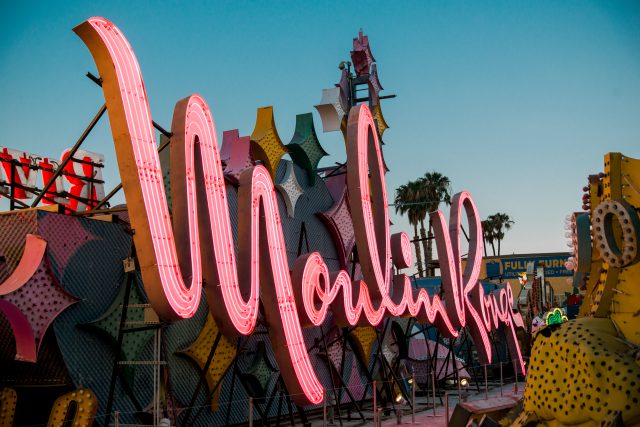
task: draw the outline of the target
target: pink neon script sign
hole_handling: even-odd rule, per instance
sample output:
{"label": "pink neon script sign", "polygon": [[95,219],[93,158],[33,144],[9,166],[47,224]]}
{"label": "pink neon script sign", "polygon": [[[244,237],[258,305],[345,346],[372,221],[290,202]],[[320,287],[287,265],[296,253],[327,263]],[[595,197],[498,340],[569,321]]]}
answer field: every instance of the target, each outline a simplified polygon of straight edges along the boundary
{"label": "pink neon script sign", "polygon": [[[146,291],[154,308],[164,318],[191,317],[198,308],[203,282],[211,312],[225,334],[250,334],[255,327],[261,290],[272,344],[287,388],[298,404],[323,402],[324,390],[313,369],[302,334],[302,326],[322,324],[330,306],[337,322],[347,325],[366,324],[377,325],[387,316],[409,315],[434,323],[446,336],[457,337],[457,328],[465,326],[467,317],[483,363],[492,360],[487,332],[502,322],[512,330],[507,336],[524,368],[515,336],[515,326],[522,326],[522,319],[511,311],[512,296],[508,289],[498,296],[484,295],[478,281],[482,249],[482,232],[476,208],[468,193],[459,193],[454,199],[449,229],[440,211],[433,215],[447,307],[436,295],[432,300],[424,289],[417,291],[412,288],[407,276],[402,274],[391,277],[391,252],[396,266],[402,268],[411,264],[411,249],[406,233],[390,236],[383,165],[379,143],[370,111],[366,106],[353,107],[349,116],[347,136],[348,189],[364,280],[353,283],[346,271],[330,272],[319,253],[301,255],[290,274],[274,185],[267,170],[260,166],[244,171],[240,177],[238,199],[238,256],[236,260],[224,181],[213,119],[205,100],[195,94],[176,103],[172,125],[171,170],[174,222],[170,220],[148,103],[138,63],[128,42],[113,24],[102,18],[92,18],[74,29],[91,50],[101,75],[124,189],[128,203],[142,206],[129,212]],[[471,235],[468,265],[462,272],[459,249],[460,220],[463,209],[467,214]]]}

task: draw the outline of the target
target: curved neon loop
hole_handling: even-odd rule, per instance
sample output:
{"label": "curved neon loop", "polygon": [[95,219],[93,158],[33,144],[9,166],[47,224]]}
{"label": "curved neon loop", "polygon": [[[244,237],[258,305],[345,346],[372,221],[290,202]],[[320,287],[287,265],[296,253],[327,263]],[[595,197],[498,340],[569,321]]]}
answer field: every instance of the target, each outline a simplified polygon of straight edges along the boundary
{"label": "curved neon loop", "polygon": [[409,237],[406,233],[402,232],[391,235],[390,243],[393,263],[399,269],[407,268],[411,266],[412,258],[411,242]]}
{"label": "curved neon loop", "polygon": [[[260,255],[256,245],[252,245],[251,233],[240,233],[239,239],[240,249],[239,266],[236,260],[224,180],[213,119],[206,103],[202,97],[194,95],[178,102],[175,107],[172,128],[173,134],[171,142],[171,173],[173,209],[173,222],[175,226],[175,239],[181,267],[191,262],[190,275],[213,285],[206,287],[208,301],[215,319],[222,325],[232,324],[233,328],[226,327],[225,332],[249,335],[255,327],[258,312],[259,282],[256,268],[251,268]],[[200,166],[200,177],[195,161],[197,145],[199,150]],[[254,190],[253,184],[248,183],[249,195]],[[199,219],[207,229],[200,231]],[[203,263],[202,258],[216,261]],[[205,211],[199,214],[199,206]]]}
{"label": "curved neon loop", "polygon": [[[262,280],[263,302],[273,348],[281,371],[294,373],[296,375],[284,375],[285,382],[290,393],[295,394],[303,393],[310,402],[316,404],[321,403],[324,397],[324,389],[313,369],[303,336],[289,270],[285,243],[281,224],[278,204],[271,176],[267,169],[262,166],[257,166],[250,170],[244,171],[240,176],[239,199],[239,230],[250,229],[252,273],[257,282],[259,276]],[[228,311],[231,308],[229,301],[224,299]],[[269,268],[266,273],[261,274],[260,268]],[[250,224],[242,224],[250,217]],[[251,209],[249,216],[244,209]],[[244,243],[240,240],[240,252]]]}
{"label": "curved neon loop", "polygon": [[[225,333],[250,334],[255,327],[258,311],[258,286],[260,278],[260,255],[271,260],[265,295],[272,294],[265,306],[274,307],[265,314],[281,327],[271,328],[272,342],[289,353],[290,358],[282,351],[277,351],[278,363],[284,371],[289,365],[298,379],[286,381],[291,393],[303,392],[312,403],[322,402],[324,391],[311,366],[297,316],[273,183],[263,167],[257,167],[240,176],[239,207],[239,247],[240,269],[236,262],[223,177],[213,121],[207,105],[201,97],[193,96],[178,102],[174,113],[172,147],[172,178],[175,188],[173,195],[176,199],[175,234],[171,224],[147,99],[137,61],[127,41],[113,24],[102,18],[92,18],[74,29],[90,48],[101,74],[126,198],[131,205],[143,205],[129,212],[146,291],[155,310],[164,318],[191,317],[198,307],[203,277],[209,285],[206,289],[212,313]],[[198,145],[202,177],[197,176],[196,145]],[[190,286],[186,286],[182,271],[191,277]],[[259,220],[261,207],[266,217],[266,221]],[[195,183],[204,180],[204,189],[199,189]],[[216,262],[202,263],[203,256]],[[198,212],[198,206],[205,207],[207,212]],[[249,289],[240,289],[240,283],[245,284]],[[267,239],[258,239],[264,231]],[[210,230],[200,230],[204,223]]]}
{"label": "curved neon loop", "polygon": [[[443,285],[446,289],[445,296],[447,311],[455,326],[463,328],[466,324],[467,316],[473,321],[475,327],[471,328],[472,336],[476,343],[482,342],[482,346],[478,345],[481,360],[487,363],[491,360],[491,345],[483,320],[478,312],[481,304],[485,301],[479,293],[472,300],[475,304],[470,301],[468,295],[473,295],[475,289],[483,289],[478,284],[478,280],[482,258],[483,240],[479,214],[468,192],[461,192],[454,196],[451,203],[449,233],[445,232],[447,225],[443,215],[440,211],[431,214],[439,259],[449,260],[441,270]],[[460,245],[460,236],[462,213],[463,209],[466,213],[469,225],[469,254],[466,268],[462,272]]]}
{"label": "curved neon loop", "polygon": [[156,283],[160,286],[144,286],[150,301],[159,314],[165,317],[191,317],[198,307],[202,282],[200,274],[200,258],[195,253],[191,263],[192,279],[187,287],[178,266],[178,260],[157,151],[146,93],[138,63],[127,40],[113,24],[106,19],[93,17],[74,29],[87,45],[93,55],[103,80],[103,86],[123,184],[128,202],[139,206],[131,217],[138,258],[145,282]]}
{"label": "curved neon loop", "polygon": [[[364,280],[372,286],[373,296],[387,296],[391,278],[389,220],[383,162],[375,125],[369,108],[364,104],[350,109],[347,131],[347,180],[349,192],[349,198]],[[379,323],[379,319],[375,318],[373,323]]]}
{"label": "curved neon loop", "polygon": [[[406,234],[390,237],[383,161],[371,112],[364,104],[350,110],[347,137],[348,189],[364,280],[353,282],[346,271],[330,272],[320,254],[312,253],[298,258],[290,275],[275,189],[269,172],[261,165],[245,171],[239,177],[238,204],[238,255],[236,259],[225,188],[213,119],[205,100],[195,94],[176,103],[172,127],[171,160],[172,197],[175,203],[173,228],[170,220],[148,103],[138,63],[126,39],[112,23],[102,18],[92,18],[74,29],[90,49],[101,75],[127,203],[140,207],[129,211],[146,292],[153,307],[164,318],[189,318],[197,311],[203,283],[212,314],[225,335],[250,334],[256,325],[260,297],[264,305],[272,344],[287,388],[298,404],[323,402],[324,390],[312,367],[302,333],[302,326],[322,325],[331,306],[336,323],[344,325],[378,324],[387,316],[409,315],[434,324],[447,336],[455,337],[467,318],[483,362],[492,358],[487,332],[502,322],[512,330],[507,336],[523,365],[513,327],[522,325],[521,317],[511,311],[513,297],[509,287],[498,295],[485,296],[478,282],[482,249],[482,232],[478,213],[469,194],[464,192],[454,196],[449,228],[441,212],[432,214],[445,293],[446,306],[437,295],[431,299],[424,289],[414,290],[407,275],[391,276],[391,252],[399,269],[412,264],[410,242]],[[466,269],[462,272],[459,243],[462,209],[466,212],[470,226],[469,259]]]}

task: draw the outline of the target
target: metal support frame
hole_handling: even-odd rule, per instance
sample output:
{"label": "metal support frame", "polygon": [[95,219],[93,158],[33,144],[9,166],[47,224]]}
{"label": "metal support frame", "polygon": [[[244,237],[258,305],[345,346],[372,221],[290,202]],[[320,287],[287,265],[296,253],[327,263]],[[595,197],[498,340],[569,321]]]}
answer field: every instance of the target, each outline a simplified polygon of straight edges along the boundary
{"label": "metal support frame", "polygon": [[266,403],[264,406],[264,411],[257,407],[256,408],[259,412],[261,416],[261,423],[268,426],[269,422],[268,415],[275,400],[277,395],[281,394],[277,382],[273,387],[269,397],[266,401]]}
{"label": "metal support frame", "polygon": [[[341,427],[343,424],[341,410],[341,402],[342,398],[341,391],[345,385],[342,372],[338,373],[329,358],[328,353],[328,347],[324,330],[324,328],[321,324],[320,328],[322,341],[327,359],[327,366],[329,370],[332,384],[332,391],[338,410],[338,417]],[[306,222],[302,221],[300,228],[300,233],[298,242],[297,253],[298,257],[302,255],[303,244],[305,245],[307,253],[310,252],[310,247],[308,238],[308,234],[306,226]],[[348,389],[347,391],[350,399],[364,420],[364,417],[359,407]],[[336,385],[334,379],[334,373],[336,373],[339,378],[341,387],[339,388],[340,394],[336,394]],[[346,351],[346,347],[343,346],[342,363],[342,370],[344,366],[344,360]],[[316,344],[312,348],[317,346]]]}
{"label": "metal support frame", "polygon": [[[305,411],[303,407],[295,404],[297,412],[299,416],[303,426],[310,425],[308,418]],[[287,389],[287,396],[289,396],[289,393]],[[286,391],[286,386],[285,389]]]}
{"label": "metal support frame", "polygon": [[[94,213],[103,206],[108,203],[109,200],[122,189],[122,183],[117,184],[105,197],[94,206]],[[162,152],[166,147],[170,145],[170,138],[163,143],[158,147],[158,153]],[[84,213],[85,215],[93,213],[90,211]],[[172,134],[168,134],[169,136]]]}
{"label": "metal support frame", "polygon": [[15,210],[15,204],[19,204],[21,208],[29,208],[30,206],[21,200],[14,197],[14,189],[13,184],[11,187],[10,194],[3,194],[0,196],[8,198],[10,202],[10,211]]}
{"label": "metal support frame", "polygon": [[302,251],[303,243],[304,243],[306,247],[307,253],[310,251],[310,247],[308,237],[306,226],[306,224],[303,220],[300,227],[300,233],[298,242],[297,253],[297,257],[301,256],[302,255]]}
{"label": "metal support frame", "polygon": [[[342,393],[343,388],[346,393],[351,403],[355,408],[363,422],[366,422],[366,418],[362,412],[361,407],[355,399],[353,395],[349,389],[347,384],[344,380],[344,374],[343,369],[340,370],[343,372],[338,372],[337,368],[333,364],[327,357],[327,363],[334,389],[334,396],[335,394],[335,384],[333,378],[334,373],[339,380],[340,386],[338,395],[336,400],[338,405],[339,411],[339,421],[342,426],[342,419],[340,411],[340,403],[342,399]],[[343,356],[346,352],[346,347],[343,347]],[[342,368],[344,367],[344,360],[341,367]]]}
{"label": "metal support frame", "polygon": [[56,170],[48,181],[44,186],[41,192],[32,203],[30,207],[36,207],[42,198],[48,191],[51,186],[62,173],[66,165],[70,162],[77,151],[96,125],[107,109],[106,103],[102,105],[102,106],[79,138],[69,152],[67,157],[62,161]]}
{"label": "metal support frame", "polygon": [[[410,407],[412,407],[411,399],[408,393],[408,390],[404,390],[404,385],[401,381],[396,374],[396,370],[398,367],[398,363],[391,366],[382,353],[380,345],[380,352],[382,359],[383,366],[385,366],[394,382],[398,387],[403,397]],[[395,399],[393,395],[393,390],[391,387],[391,397],[392,405],[395,412]],[[390,324],[393,320],[388,319],[387,323]],[[387,377],[386,373],[384,377]]]}
{"label": "metal support frame", "polygon": [[[236,348],[236,356],[234,359],[232,366],[233,371],[232,372],[232,380],[230,388],[230,395],[233,396],[238,370],[237,366],[238,356],[240,352],[240,346],[241,338],[238,338]],[[225,416],[225,420],[224,425],[229,425],[229,420],[231,405],[227,405],[227,410]]]}
{"label": "metal support frame", "polygon": [[[348,343],[349,328],[342,328],[342,337],[343,341],[342,346],[342,350],[340,370],[339,376],[342,380],[344,377],[344,371],[346,360],[346,351]],[[338,400],[342,401],[342,386],[339,391]],[[357,355],[353,355],[357,358]]]}
{"label": "metal support frame", "polygon": [[[205,398],[205,402],[209,402],[211,399],[213,395],[219,387],[227,374],[231,368],[231,366],[227,368],[227,369],[213,387],[208,392]],[[198,410],[193,417],[193,424],[197,420],[205,407],[206,406],[201,406]],[[234,364],[237,357],[237,354],[234,358]]]}
{"label": "metal support frame", "polygon": [[[282,403],[282,398],[286,398],[289,411],[289,415],[292,427],[296,425],[293,416],[292,402],[280,373],[266,402],[261,408],[259,403],[254,400],[253,405],[253,409],[259,413],[261,425],[269,425],[269,420],[267,416],[276,398],[278,399],[278,405],[277,426],[281,417]],[[238,361],[242,347],[241,343],[242,338],[238,338],[235,357],[232,364],[206,396],[206,400],[210,399],[227,375],[230,368],[232,372],[230,390],[230,395],[233,395],[236,386],[236,382],[239,377]],[[186,418],[182,421],[183,425],[190,425],[186,422],[195,423],[205,407],[201,406],[193,417]],[[229,421],[231,406],[227,405],[224,424],[229,425]],[[298,407],[298,411],[303,422],[307,422],[303,408]],[[212,351],[209,356],[212,361],[214,349],[212,347]],[[192,407],[195,403],[192,396],[192,403],[188,406]],[[193,396],[197,396],[197,389]],[[239,383],[244,387],[243,381]]]}
{"label": "metal support frame", "polygon": [[[236,355],[233,360],[232,364],[208,393],[205,398],[206,401],[209,401],[227,375],[230,369],[232,369],[232,380],[231,384],[230,395],[233,395],[235,388],[235,384],[240,372],[237,367],[238,359],[240,355],[241,343],[242,338],[238,338],[236,349]],[[261,424],[265,424],[268,425],[268,420],[265,415],[268,414],[276,392],[277,385],[276,385],[266,407],[264,410],[254,401],[253,408],[259,413],[261,420]],[[183,421],[184,425],[190,425],[186,422],[190,420],[193,424],[198,419],[205,406],[201,406],[192,418],[185,417]],[[225,415],[225,425],[229,425],[229,419],[231,407],[229,404]],[[214,354],[217,344],[215,342],[209,355],[208,362],[210,364]],[[192,398],[192,402],[189,406],[189,412],[195,403],[193,398],[196,397],[199,391],[197,388]],[[220,333],[217,334],[216,341],[219,341]],[[240,383],[244,386],[241,380]]]}
{"label": "metal support frame", "polygon": [[[424,337],[426,345],[427,351],[427,356],[430,363],[429,376],[431,380],[432,386],[432,394],[434,415],[435,417],[435,410],[436,402],[435,403],[437,383],[436,380],[435,369],[437,362],[437,343],[436,346],[436,351],[434,356],[431,352],[428,342],[430,341],[429,336],[427,332],[427,328],[433,325],[428,325],[420,324],[420,331],[417,333],[422,333]],[[442,399],[440,396],[440,401],[442,404]]]}
{"label": "metal support frame", "polygon": [[[330,373],[330,377],[332,385],[332,390],[333,398],[335,401],[336,406],[337,404],[339,422],[341,426],[343,425],[341,411],[341,403],[339,399],[337,399],[336,386],[332,372],[331,366],[332,364],[331,360],[329,359],[327,341],[326,343],[326,338],[323,325],[320,325],[320,328],[322,341],[327,358],[327,362]],[[325,393],[324,405],[327,404],[326,400],[327,398]],[[340,380],[343,382],[343,378],[341,376]]]}
{"label": "metal support frame", "polygon": [[[103,206],[122,188],[122,184],[120,183],[109,192],[94,208],[96,210]],[[157,123],[152,120],[153,127],[168,138],[171,138],[172,134]],[[96,84],[100,87],[102,87],[102,79],[96,76],[92,72],[87,72],[86,76]],[[158,148],[158,152],[160,152],[169,144],[169,140],[168,140]]]}
{"label": "metal support frame", "polygon": [[[119,350],[122,346],[124,335],[123,331],[127,316],[127,307],[125,303],[121,313],[120,323],[117,341],[117,351],[112,369],[112,373],[109,390],[108,398],[106,406],[106,415],[104,425],[104,427],[108,427],[111,420],[111,412],[113,408],[116,381],[120,371],[118,361],[119,363]],[[124,298],[125,302],[129,300],[132,283],[134,279],[132,274],[125,273],[125,286],[126,286]]]}
{"label": "metal support frame", "polygon": [[472,341],[469,337],[469,333],[467,328],[463,328],[461,331],[464,335],[462,343],[458,347],[456,354],[457,355],[461,354],[466,348],[467,356],[463,364],[463,368],[472,371],[472,379],[476,386],[476,390],[479,394],[480,390],[480,383],[479,379],[478,370],[481,367],[476,363],[474,361],[472,355]]}
{"label": "metal support frame", "polygon": [[162,417],[161,404],[161,393],[160,389],[162,380],[161,375],[161,363],[160,365],[162,350],[162,332],[161,328],[156,328],[154,336],[154,361],[158,362],[153,367],[153,416],[155,425],[160,425],[160,421]]}
{"label": "metal support frame", "polygon": [[293,411],[293,407],[290,396],[289,395],[283,381],[282,381],[281,377],[279,377],[280,383],[280,385],[285,392],[284,395],[287,403],[288,409],[288,414],[290,422],[291,427],[295,427],[295,424]]}
{"label": "metal support frame", "polygon": [[15,207],[15,199],[16,201],[15,194],[15,188],[14,183],[15,185],[15,175],[16,175],[15,171],[15,167],[11,167],[11,180],[10,197],[10,210],[13,211]]}
{"label": "metal support frame", "polygon": [[[167,131],[161,126],[154,121],[152,119],[152,124],[154,128],[166,136],[170,138],[173,134]],[[97,85],[101,87],[102,87],[102,78],[99,78],[92,73],[91,72],[87,72],[86,76],[91,80]]]}
{"label": "metal support frame", "polygon": [[[489,334],[490,342],[498,360],[488,365],[479,365],[472,362],[467,362],[463,363],[462,368],[467,369],[472,375],[472,379],[476,384],[476,388],[479,394],[482,390],[479,382],[485,380],[483,385],[485,398],[488,396],[489,382],[489,375],[492,375],[493,381],[497,381],[499,371],[499,385],[502,396],[503,374],[503,365],[507,363],[511,365],[513,361],[507,350],[506,362],[504,360],[502,347],[498,345],[497,340],[500,339],[504,343],[503,331],[499,329]],[[438,372],[439,377],[448,364],[452,363],[454,367],[453,373],[445,376],[446,379],[452,376],[458,385],[459,383],[459,375],[456,357],[462,352],[466,352],[467,355],[471,354],[475,344],[470,337],[469,332],[467,328],[463,328],[459,337],[462,341],[458,344],[452,340],[449,344],[447,356]],[[421,333],[425,335],[425,340],[429,339],[426,330],[433,325],[421,325]],[[436,341],[436,355],[440,342],[440,335],[438,331]],[[435,370],[436,365],[436,357],[434,355],[432,368]],[[442,405],[442,396],[439,397]],[[492,387],[496,386],[492,381]],[[434,400],[435,398],[435,387],[434,389]],[[491,367],[491,373],[488,371]],[[514,383],[514,391],[516,386]]]}
{"label": "metal support frame", "polygon": [[[275,425],[278,426],[280,425],[280,420],[282,412],[282,401],[283,397],[282,393],[278,393],[278,407],[276,420]],[[276,387],[279,387],[279,383],[278,384],[277,382]]]}
{"label": "metal support frame", "polygon": [[89,211],[85,211],[73,212],[72,215],[81,217],[99,214],[108,214],[120,212],[124,212],[128,211],[128,207],[113,207],[115,208],[99,209],[93,209]]}
{"label": "metal support frame", "polygon": [[[131,293],[132,286],[135,286],[136,276],[135,270],[124,272],[124,285],[126,286],[118,331],[117,344],[117,349],[113,365],[106,408],[106,413],[104,427],[108,427],[111,420],[111,413],[115,400],[115,390],[117,379],[122,373],[120,367],[122,364],[120,349],[122,346],[125,334],[139,332],[145,330],[162,328],[160,324],[157,325],[132,328],[126,328],[128,309],[128,303]],[[136,397],[134,392],[126,381],[121,381],[121,385],[138,411],[142,411],[143,407]],[[132,241],[128,259],[135,259],[135,248]],[[152,362],[151,364],[156,365],[163,364],[163,362]],[[157,348],[160,349],[161,343],[156,343]],[[160,379],[158,374],[158,380]]]}
{"label": "metal support frame", "polygon": [[[10,201],[10,212],[16,209],[16,203],[21,208],[32,208],[32,206],[15,197],[15,189],[21,189],[27,192],[32,193],[44,200],[51,202],[51,204],[57,204],[54,199],[47,196],[45,190],[21,184],[15,182],[15,174],[16,172],[15,168],[25,166],[27,166],[16,160],[6,160],[0,158],[0,162],[5,163],[10,163],[14,166],[11,169],[11,182],[0,182],[0,184],[7,185],[11,188],[9,194],[0,194],[4,197],[8,198]],[[59,194],[59,196],[79,201],[84,203],[88,203],[92,201],[91,199],[76,196],[64,191]],[[74,176],[90,182],[94,182],[103,183],[103,181],[82,177]],[[75,176],[64,171],[60,174],[65,175]],[[39,169],[33,166],[29,167],[33,169]],[[54,169],[48,169],[48,171],[52,171]]]}
{"label": "metal support frame", "polygon": [[210,366],[216,351],[222,335],[218,330],[218,332],[215,339],[210,351],[207,359],[201,371],[198,381],[191,398],[183,420],[183,424],[187,425],[191,415],[192,409],[199,393],[205,380],[206,373]]}
{"label": "metal support frame", "polygon": [[[413,409],[413,400],[409,394],[409,390],[404,388],[404,384],[402,380],[407,378],[405,377],[397,378],[396,374],[395,374],[398,369],[400,364],[399,358],[392,366],[385,360],[392,376],[398,387],[402,395],[412,409]],[[406,329],[403,332],[403,337],[408,347],[409,332],[412,327],[412,320],[410,317],[408,320]],[[398,342],[398,337],[396,337],[396,342]]]}
{"label": "metal support frame", "polygon": [[[375,356],[373,360],[373,364],[370,369],[365,364],[365,368],[368,374],[368,378],[370,378],[369,383],[371,383],[373,378],[373,372],[375,371],[376,365],[379,361],[383,373],[382,374],[384,378],[388,377],[386,369],[387,368],[382,351],[382,341],[387,332],[390,322],[387,318],[384,323],[382,334],[375,328],[376,335],[377,347]],[[385,391],[385,400],[382,400],[382,404],[386,406],[386,400],[388,399],[391,403],[394,411],[395,409],[395,403],[393,397],[393,393],[387,381],[383,382],[383,387]],[[368,391],[369,384],[367,384],[364,391],[363,400],[364,400]],[[383,338],[381,340],[381,334]]]}

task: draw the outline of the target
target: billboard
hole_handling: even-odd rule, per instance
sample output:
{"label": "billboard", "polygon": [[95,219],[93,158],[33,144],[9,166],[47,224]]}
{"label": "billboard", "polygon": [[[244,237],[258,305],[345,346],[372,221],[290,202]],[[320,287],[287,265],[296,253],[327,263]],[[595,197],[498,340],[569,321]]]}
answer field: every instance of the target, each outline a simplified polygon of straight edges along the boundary
{"label": "billboard", "polygon": [[565,264],[570,256],[567,252],[561,254],[557,254],[545,256],[529,256],[517,257],[501,258],[500,262],[502,269],[502,277],[506,279],[517,278],[518,274],[527,271],[527,264],[533,262],[536,267],[539,262],[543,262],[544,268],[544,273],[546,277],[569,277],[573,276],[573,272],[566,269]]}

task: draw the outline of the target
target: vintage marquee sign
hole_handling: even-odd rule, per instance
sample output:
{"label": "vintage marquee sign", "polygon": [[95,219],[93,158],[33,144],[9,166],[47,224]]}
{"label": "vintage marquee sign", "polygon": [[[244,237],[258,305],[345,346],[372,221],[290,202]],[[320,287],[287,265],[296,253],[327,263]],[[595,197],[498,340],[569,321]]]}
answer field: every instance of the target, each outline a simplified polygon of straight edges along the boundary
{"label": "vintage marquee sign", "polygon": [[[104,161],[104,155],[83,150],[77,150],[71,160],[65,165],[63,173],[57,178],[42,199],[42,204],[64,204],[70,211],[81,211],[89,209],[104,197],[104,184],[102,172]],[[49,182],[58,167],[59,163],[55,160],[25,152],[4,147],[0,147],[0,186],[4,186],[7,195],[11,194],[11,188],[13,188],[13,197],[18,200],[27,200],[32,198],[37,189],[36,182],[39,174],[43,185]],[[70,148],[63,151],[60,161],[61,164],[69,155]],[[66,191],[65,180],[70,187]]]}
{"label": "vintage marquee sign", "polygon": [[[513,298],[509,285],[497,294],[485,295],[478,282],[483,244],[479,214],[468,192],[458,193],[453,199],[449,226],[441,212],[432,214],[443,281],[445,304],[436,295],[432,300],[424,289],[416,291],[405,274],[392,276],[391,262],[401,269],[413,263],[408,235],[402,233],[390,236],[383,162],[371,112],[364,104],[351,109],[347,132],[348,190],[364,280],[353,282],[346,271],[330,272],[320,253],[311,253],[298,257],[290,273],[274,185],[267,169],[259,165],[240,174],[238,194],[238,254],[236,259],[225,186],[212,114],[203,98],[195,94],[178,102],[174,111],[171,146],[171,186],[174,218],[171,224],[147,97],[138,63],[130,45],[118,28],[107,20],[94,16],[74,29],[91,51],[101,76],[124,190],[128,203],[139,207],[129,211],[145,289],[153,308],[164,318],[189,318],[197,311],[203,283],[212,315],[225,335],[251,334],[257,323],[260,293],[268,322],[271,341],[288,391],[298,404],[322,403],[325,392],[313,369],[302,334],[302,327],[322,324],[331,306],[336,321],[344,325],[368,324],[377,326],[386,316],[410,316],[436,324],[446,336],[457,337],[459,328],[469,325],[483,363],[489,363],[492,355],[487,332],[504,324],[512,354],[519,359],[521,372],[524,367],[514,328],[524,326],[520,315],[512,312]],[[470,224],[469,261],[463,270],[461,263],[460,228],[463,212]]]}

